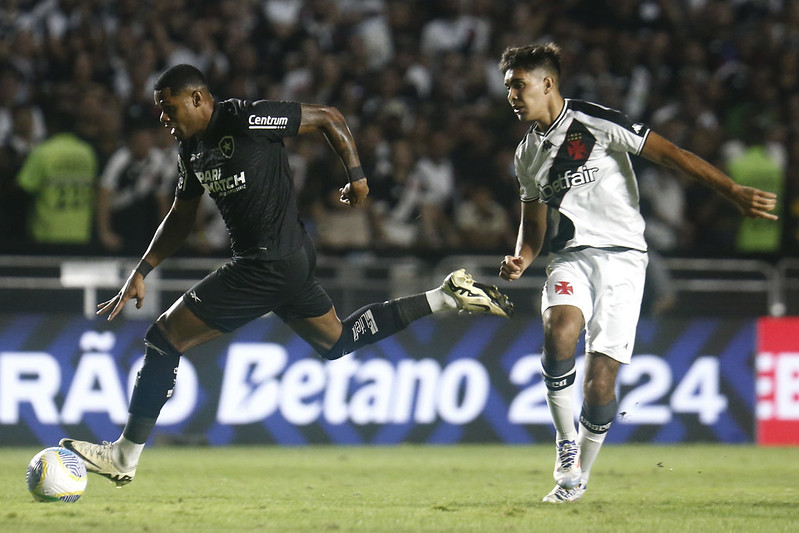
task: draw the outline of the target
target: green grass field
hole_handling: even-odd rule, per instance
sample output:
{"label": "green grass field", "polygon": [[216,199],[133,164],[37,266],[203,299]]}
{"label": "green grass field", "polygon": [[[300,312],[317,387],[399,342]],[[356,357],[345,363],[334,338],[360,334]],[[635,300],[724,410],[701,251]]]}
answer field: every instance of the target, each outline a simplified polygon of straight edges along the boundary
{"label": "green grass field", "polygon": [[565,505],[542,504],[540,500],[552,487],[553,448],[548,446],[464,446],[337,447],[333,446],[291,447],[153,448],[146,451],[134,482],[119,490],[103,478],[91,475],[85,495],[76,503],[35,503],[24,483],[27,462],[39,450],[32,448],[0,448],[0,532],[67,532],[120,530],[125,532],[354,531],[383,532],[418,531],[539,531],[754,532],[799,531],[799,448],[759,448],[752,446],[695,445],[690,446],[606,445],[594,468],[589,489],[581,502]]}

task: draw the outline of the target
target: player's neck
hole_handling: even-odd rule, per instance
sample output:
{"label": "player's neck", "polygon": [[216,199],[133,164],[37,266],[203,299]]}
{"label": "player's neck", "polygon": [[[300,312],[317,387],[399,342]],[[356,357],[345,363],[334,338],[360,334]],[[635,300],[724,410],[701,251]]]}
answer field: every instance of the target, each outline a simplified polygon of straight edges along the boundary
{"label": "player's neck", "polygon": [[546,115],[534,121],[536,129],[542,132],[546,132],[555,121],[561,113],[565,104],[564,98],[558,94],[555,94],[550,100],[547,106]]}

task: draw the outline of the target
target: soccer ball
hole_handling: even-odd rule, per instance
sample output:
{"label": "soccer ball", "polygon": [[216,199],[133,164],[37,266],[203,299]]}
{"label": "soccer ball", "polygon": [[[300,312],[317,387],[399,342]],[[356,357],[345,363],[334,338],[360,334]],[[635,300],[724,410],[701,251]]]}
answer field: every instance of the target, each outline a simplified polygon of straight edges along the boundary
{"label": "soccer ball", "polygon": [[37,501],[46,502],[56,501],[73,502],[77,501],[83,493],[87,484],[87,471],[83,460],[73,452],[63,447],[49,447],[36,454],[29,463],[26,476],[27,486],[30,492]]}

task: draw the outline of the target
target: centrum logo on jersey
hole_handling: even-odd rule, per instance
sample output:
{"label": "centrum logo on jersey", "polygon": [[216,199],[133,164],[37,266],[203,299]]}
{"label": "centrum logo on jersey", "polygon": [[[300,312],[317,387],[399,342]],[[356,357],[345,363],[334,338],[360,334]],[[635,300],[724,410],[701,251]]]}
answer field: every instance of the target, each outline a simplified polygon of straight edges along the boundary
{"label": "centrum logo on jersey", "polygon": [[203,171],[196,171],[195,174],[198,180],[207,191],[214,194],[218,197],[227,195],[246,188],[246,181],[244,171],[227,177],[222,177],[222,172],[220,168]]}
{"label": "centrum logo on jersey", "polygon": [[260,116],[256,115],[250,115],[248,119],[249,129],[286,129],[288,122],[288,118],[286,117]]}
{"label": "centrum logo on jersey", "polygon": [[560,177],[543,186],[539,186],[540,191],[543,201],[545,202],[560,193],[574,187],[584,185],[596,181],[599,168],[586,168],[584,165],[573,171],[571,170],[566,172]]}

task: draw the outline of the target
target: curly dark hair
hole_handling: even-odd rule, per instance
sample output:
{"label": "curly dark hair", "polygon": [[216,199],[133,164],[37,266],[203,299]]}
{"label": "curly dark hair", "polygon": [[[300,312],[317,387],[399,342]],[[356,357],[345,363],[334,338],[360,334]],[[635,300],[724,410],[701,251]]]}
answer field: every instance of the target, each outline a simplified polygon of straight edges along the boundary
{"label": "curly dark hair", "polygon": [[172,92],[179,92],[188,88],[196,89],[203,88],[207,88],[207,82],[205,76],[199,69],[192,65],[186,64],[179,64],[170,68],[161,74],[154,85],[154,91],[160,91],[168,89]]}

